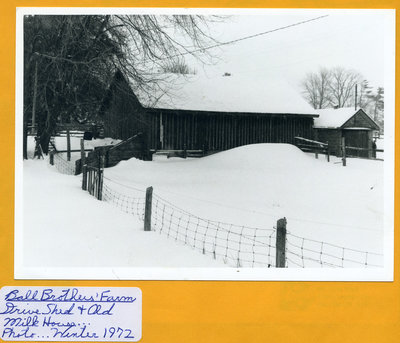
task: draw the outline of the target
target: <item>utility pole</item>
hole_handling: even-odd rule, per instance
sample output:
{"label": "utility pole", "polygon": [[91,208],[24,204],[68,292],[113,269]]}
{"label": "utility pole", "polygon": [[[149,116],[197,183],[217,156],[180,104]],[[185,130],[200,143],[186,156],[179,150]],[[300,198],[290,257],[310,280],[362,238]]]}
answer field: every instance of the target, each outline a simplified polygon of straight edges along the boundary
{"label": "utility pole", "polygon": [[357,92],[357,86],[359,85],[355,84],[355,110],[357,110],[357,95],[358,97]]}

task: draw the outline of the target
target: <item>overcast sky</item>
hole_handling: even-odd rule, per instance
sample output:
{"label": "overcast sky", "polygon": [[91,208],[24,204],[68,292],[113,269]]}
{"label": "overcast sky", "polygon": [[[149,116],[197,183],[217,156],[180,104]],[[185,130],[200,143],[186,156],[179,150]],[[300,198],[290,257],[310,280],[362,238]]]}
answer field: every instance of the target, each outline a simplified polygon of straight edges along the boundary
{"label": "overcast sky", "polygon": [[263,14],[231,16],[222,22],[211,26],[211,33],[220,43],[278,28],[321,16],[327,13],[328,17],[239,42],[210,50],[220,58],[215,65],[202,67],[196,64],[196,69],[204,70],[211,77],[227,72],[244,77],[281,77],[294,86],[299,86],[303,77],[309,72],[317,71],[321,67],[331,67],[340,66],[358,71],[375,87],[384,85],[384,65],[385,15],[381,12],[377,14],[370,11],[359,11],[349,14],[326,10],[322,10],[317,13],[305,12],[280,15],[279,14],[267,15]]}

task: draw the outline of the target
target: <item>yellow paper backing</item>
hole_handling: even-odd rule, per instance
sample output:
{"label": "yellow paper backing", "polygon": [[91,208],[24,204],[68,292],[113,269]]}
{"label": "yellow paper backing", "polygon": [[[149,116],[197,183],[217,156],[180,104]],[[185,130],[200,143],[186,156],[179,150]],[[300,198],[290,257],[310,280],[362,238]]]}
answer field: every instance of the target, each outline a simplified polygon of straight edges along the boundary
{"label": "yellow paper backing", "polygon": [[[286,0],[262,1],[214,1],[210,0],[164,1],[124,1],[120,0],[108,1],[26,1],[2,0],[0,6],[0,68],[1,72],[0,85],[0,228],[0,285],[89,286],[140,287],[143,292],[143,336],[141,342],[248,342],[319,342],[380,342],[400,342],[400,288],[398,268],[399,264],[399,236],[397,229],[399,222],[399,194],[395,188],[395,265],[394,282],[280,282],[128,281],[14,281],[14,178],[15,48],[15,37],[16,7],[36,7],[41,6],[82,7],[226,7],[280,8],[400,8],[400,1],[367,1],[363,0],[343,1],[290,1]],[[396,55],[399,56],[399,11],[396,15]],[[395,173],[395,184],[397,189],[398,181],[400,153],[396,150]],[[396,77],[396,112],[399,113],[400,105],[399,96],[400,80]],[[399,140],[399,122],[396,121],[396,148]],[[395,70],[400,70],[398,57]]]}

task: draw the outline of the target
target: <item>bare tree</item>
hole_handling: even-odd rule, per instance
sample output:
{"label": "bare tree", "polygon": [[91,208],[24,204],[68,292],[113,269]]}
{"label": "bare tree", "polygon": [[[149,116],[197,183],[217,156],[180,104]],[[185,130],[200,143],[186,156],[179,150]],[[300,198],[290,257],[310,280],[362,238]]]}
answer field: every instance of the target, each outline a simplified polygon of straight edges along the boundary
{"label": "bare tree", "polygon": [[[338,67],[331,69],[322,68],[316,73],[308,73],[302,83],[303,95],[308,102],[316,109],[319,109],[329,107],[344,107],[354,105],[355,101],[355,85],[361,82],[362,78],[358,72],[340,67]],[[367,88],[361,88],[360,98],[356,101],[366,100],[365,96],[362,92],[368,92]]]}
{"label": "bare tree", "polygon": [[220,18],[182,15],[175,16],[133,15],[81,15],[77,16],[45,15],[24,17],[24,122],[26,128],[31,118],[35,118],[42,147],[46,153],[50,138],[56,127],[58,121],[68,122],[72,120],[84,121],[95,118],[110,81],[117,70],[121,71],[137,91],[153,94],[154,87],[160,87],[165,78],[157,72],[161,67],[182,60],[186,55],[191,55],[203,61],[210,57],[207,47],[215,42],[208,33],[207,25],[210,20],[218,20]]}
{"label": "bare tree", "polygon": [[340,67],[336,67],[331,70],[331,78],[329,83],[330,95],[330,101],[332,106],[343,107],[354,105],[355,85],[362,80],[361,76],[358,72]]}
{"label": "bare tree", "polygon": [[302,85],[303,89],[303,95],[307,100],[315,109],[319,109],[324,108],[331,103],[330,90],[330,83],[331,75],[329,70],[325,68],[321,68],[317,73],[309,73],[303,81]]}

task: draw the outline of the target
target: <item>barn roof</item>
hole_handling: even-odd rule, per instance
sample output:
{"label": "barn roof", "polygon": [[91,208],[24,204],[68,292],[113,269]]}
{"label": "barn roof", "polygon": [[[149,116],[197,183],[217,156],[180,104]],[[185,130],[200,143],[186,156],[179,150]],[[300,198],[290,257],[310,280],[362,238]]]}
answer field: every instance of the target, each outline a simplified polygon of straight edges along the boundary
{"label": "barn roof", "polygon": [[355,110],[354,107],[346,107],[342,108],[333,109],[335,108],[321,109],[317,110],[319,117],[314,119],[314,128],[340,128],[348,121],[357,113],[361,110],[366,115],[364,111],[360,109]]}
{"label": "barn roof", "polygon": [[152,103],[152,99],[145,96],[137,95],[143,106],[149,108],[183,110],[217,112],[252,113],[295,114],[317,116],[316,112],[301,96],[299,90],[291,86],[283,80],[260,77],[251,77],[244,75],[239,75],[207,77],[204,73],[199,75],[183,76],[171,76],[172,81],[168,83],[167,93],[163,94],[161,90],[154,93],[154,99],[158,99],[156,103]]}

